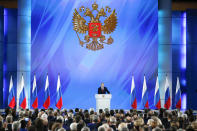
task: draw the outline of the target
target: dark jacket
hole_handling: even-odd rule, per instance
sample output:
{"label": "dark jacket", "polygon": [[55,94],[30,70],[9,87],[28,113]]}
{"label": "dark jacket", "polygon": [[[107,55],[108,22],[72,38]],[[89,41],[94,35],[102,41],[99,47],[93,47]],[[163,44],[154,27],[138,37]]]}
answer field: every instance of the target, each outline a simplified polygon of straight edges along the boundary
{"label": "dark jacket", "polygon": [[86,127],[89,127],[91,131],[98,131],[98,127],[102,125],[101,123],[90,123],[86,125],[88,126]]}
{"label": "dark jacket", "polygon": [[98,94],[106,94],[106,93],[110,94],[110,93],[106,87],[104,87],[103,91],[100,86],[98,89]]}

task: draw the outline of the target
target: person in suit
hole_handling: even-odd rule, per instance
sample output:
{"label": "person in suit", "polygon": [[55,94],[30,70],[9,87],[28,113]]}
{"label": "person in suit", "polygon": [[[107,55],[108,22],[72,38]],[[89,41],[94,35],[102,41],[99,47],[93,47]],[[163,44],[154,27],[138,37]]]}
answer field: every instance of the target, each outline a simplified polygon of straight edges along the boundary
{"label": "person in suit", "polygon": [[98,94],[106,94],[106,93],[110,94],[110,93],[106,87],[105,88],[104,83],[101,83],[101,85],[98,89]]}

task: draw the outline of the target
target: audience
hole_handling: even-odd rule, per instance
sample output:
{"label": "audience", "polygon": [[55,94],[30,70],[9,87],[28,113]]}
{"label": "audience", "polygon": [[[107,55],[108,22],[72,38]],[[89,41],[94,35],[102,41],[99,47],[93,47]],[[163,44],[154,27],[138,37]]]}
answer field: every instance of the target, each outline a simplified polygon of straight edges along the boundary
{"label": "audience", "polygon": [[104,110],[100,110],[97,114],[92,107],[89,111],[76,108],[77,109],[71,110],[54,110],[51,108],[47,110],[42,109],[40,110],[37,109],[33,110],[21,110],[17,113],[15,109],[5,109],[5,112],[0,115],[0,131],[193,131],[197,130],[197,120],[195,115],[192,110],[188,110],[183,113],[177,110],[173,110],[171,111],[163,109],[157,110],[151,110],[147,109],[143,111],[135,110],[126,111],[122,110],[110,110],[106,109]]}

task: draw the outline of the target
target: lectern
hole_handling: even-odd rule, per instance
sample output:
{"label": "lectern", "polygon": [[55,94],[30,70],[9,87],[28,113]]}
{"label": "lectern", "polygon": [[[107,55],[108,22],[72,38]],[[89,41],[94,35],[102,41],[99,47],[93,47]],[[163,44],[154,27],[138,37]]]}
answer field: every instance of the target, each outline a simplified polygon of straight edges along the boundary
{"label": "lectern", "polygon": [[111,94],[97,94],[95,95],[96,101],[96,111],[99,112],[99,109],[104,109],[108,108],[110,111],[110,103],[112,96]]}

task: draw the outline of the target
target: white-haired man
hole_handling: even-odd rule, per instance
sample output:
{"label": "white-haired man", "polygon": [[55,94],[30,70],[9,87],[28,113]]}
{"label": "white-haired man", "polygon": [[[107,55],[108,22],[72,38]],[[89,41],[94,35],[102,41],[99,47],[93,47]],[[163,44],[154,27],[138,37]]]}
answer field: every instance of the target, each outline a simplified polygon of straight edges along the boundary
{"label": "white-haired man", "polygon": [[14,123],[13,121],[12,127],[12,131],[19,131],[20,129],[20,122],[19,121],[15,121]]}

